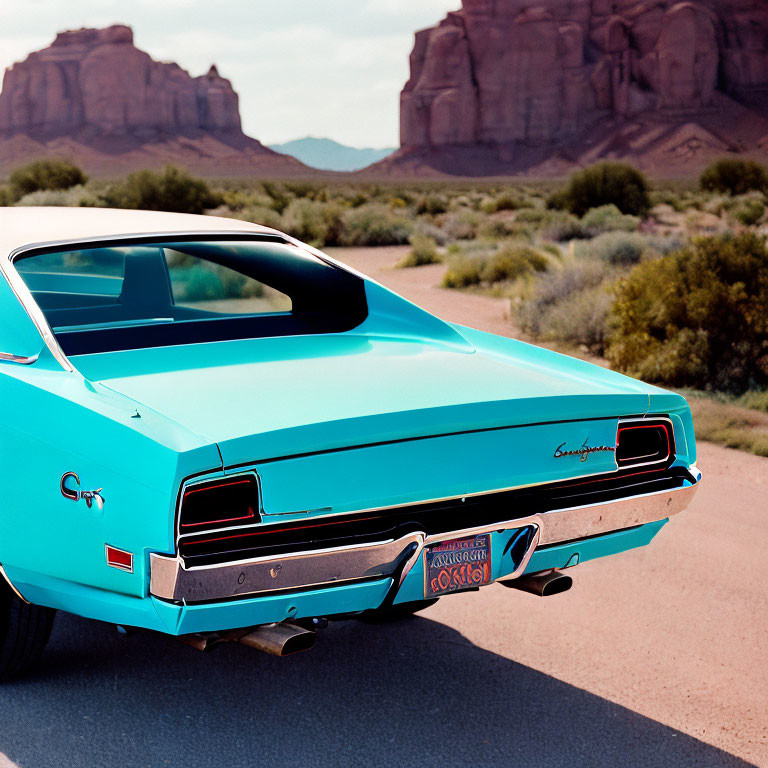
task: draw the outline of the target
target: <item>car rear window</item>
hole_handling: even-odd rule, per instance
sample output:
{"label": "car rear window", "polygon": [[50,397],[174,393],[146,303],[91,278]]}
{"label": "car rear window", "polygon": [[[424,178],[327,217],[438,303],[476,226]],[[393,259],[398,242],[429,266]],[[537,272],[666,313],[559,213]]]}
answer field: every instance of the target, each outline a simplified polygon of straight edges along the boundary
{"label": "car rear window", "polygon": [[341,332],[358,326],[368,315],[362,279],[295,246],[276,241],[228,240],[176,240],[147,240],[40,250],[16,258],[15,266],[50,325],[65,354],[70,355],[257,337]]}

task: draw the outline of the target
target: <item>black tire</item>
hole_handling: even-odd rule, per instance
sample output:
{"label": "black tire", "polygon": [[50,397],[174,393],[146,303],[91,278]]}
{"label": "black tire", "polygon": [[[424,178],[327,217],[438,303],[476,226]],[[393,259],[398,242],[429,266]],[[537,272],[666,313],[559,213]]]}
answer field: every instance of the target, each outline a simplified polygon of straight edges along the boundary
{"label": "black tire", "polygon": [[28,604],[21,600],[2,578],[0,578],[0,682],[23,676],[34,666],[41,656],[49,638],[52,629],[56,610]]}
{"label": "black tire", "polygon": [[359,616],[360,620],[371,624],[387,623],[404,619],[435,604],[439,598],[433,598],[433,599],[403,603],[380,609],[365,612]]}

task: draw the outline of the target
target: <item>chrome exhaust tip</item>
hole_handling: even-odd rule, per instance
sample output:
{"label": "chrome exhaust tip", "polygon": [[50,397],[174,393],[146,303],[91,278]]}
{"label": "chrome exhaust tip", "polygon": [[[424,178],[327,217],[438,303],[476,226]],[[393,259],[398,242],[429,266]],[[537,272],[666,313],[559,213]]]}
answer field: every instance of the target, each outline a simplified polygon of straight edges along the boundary
{"label": "chrome exhaust tip", "polygon": [[286,656],[308,650],[314,647],[316,640],[315,632],[289,622],[266,625],[258,627],[238,639],[240,643],[275,656]]}
{"label": "chrome exhaust tip", "polygon": [[571,577],[557,570],[550,570],[500,582],[503,586],[520,590],[543,597],[559,594],[567,591],[571,588],[573,581]]}

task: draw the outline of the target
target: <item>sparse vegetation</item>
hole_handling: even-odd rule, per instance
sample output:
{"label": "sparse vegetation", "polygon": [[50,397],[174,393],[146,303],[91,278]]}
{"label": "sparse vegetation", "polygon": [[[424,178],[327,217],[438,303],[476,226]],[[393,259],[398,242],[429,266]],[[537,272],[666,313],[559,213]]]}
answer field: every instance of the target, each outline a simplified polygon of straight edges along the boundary
{"label": "sparse vegetation", "polygon": [[[94,180],[52,189],[53,174],[43,174],[43,186],[21,195],[8,184],[0,187],[0,204],[139,207],[156,210],[203,212],[245,220],[279,229],[316,246],[410,245],[398,267],[446,262],[443,285],[509,299],[513,325],[527,337],[590,357],[608,352],[610,363],[626,372],[669,385],[708,388],[690,391],[700,437],[768,455],[768,360],[765,247],[759,233],[767,230],[765,170],[734,164],[730,157],[706,185],[670,184],[649,189],[642,175],[627,166],[608,163],[581,171],[559,190],[553,182],[490,182],[330,183],[315,181],[201,181],[175,168],[137,174],[114,182]],[[187,290],[200,300],[222,292],[209,275],[189,275]]]}
{"label": "sparse vegetation", "polygon": [[39,190],[65,190],[87,183],[87,177],[79,167],[69,161],[62,159],[42,159],[28,164],[15,170],[10,177],[10,188],[12,196],[17,200]]}
{"label": "sparse vegetation", "polygon": [[124,181],[111,185],[103,195],[104,202],[111,207],[199,214],[220,204],[221,197],[213,193],[206,181],[193,177],[186,172],[173,166],[168,166],[161,172],[146,170],[131,174]]}

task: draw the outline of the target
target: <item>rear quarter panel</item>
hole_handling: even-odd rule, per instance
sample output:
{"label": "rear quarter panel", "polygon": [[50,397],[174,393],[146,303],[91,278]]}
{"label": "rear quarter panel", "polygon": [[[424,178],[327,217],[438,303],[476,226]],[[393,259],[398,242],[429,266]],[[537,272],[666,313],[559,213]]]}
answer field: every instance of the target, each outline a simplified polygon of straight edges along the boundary
{"label": "rear quarter panel", "polygon": [[[104,395],[77,374],[4,364],[0,366],[0,402],[5,404],[0,414],[0,480],[3,490],[0,517],[0,561],[13,582],[13,571],[21,569],[27,582],[52,577],[136,596],[146,594],[148,551],[172,552],[176,493],[182,477],[219,466],[218,449],[139,406],[142,418],[133,418],[138,411],[126,400]],[[69,471],[79,474],[81,490],[103,489],[104,510],[62,497],[60,490],[60,476]],[[105,543],[134,553],[133,574],[106,565]]]}

